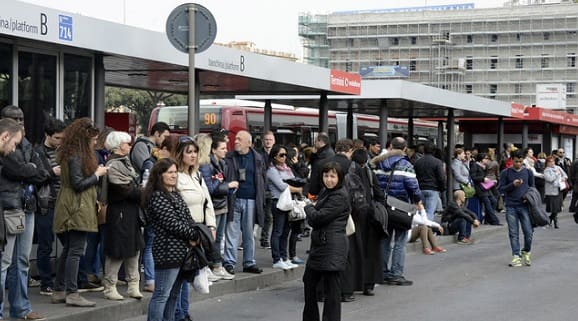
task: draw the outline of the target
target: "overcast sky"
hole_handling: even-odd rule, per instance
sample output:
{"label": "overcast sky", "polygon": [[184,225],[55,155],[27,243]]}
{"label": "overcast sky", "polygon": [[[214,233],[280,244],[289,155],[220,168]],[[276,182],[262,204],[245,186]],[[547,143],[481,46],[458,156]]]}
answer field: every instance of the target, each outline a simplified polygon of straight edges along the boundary
{"label": "overcast sky", "polygon": [[[301,56],[301,47],[298,35],[298,16],[300,12],[321,13],[340,11],[393,8],[432,5],[468,3],[475,3],[476,8],[501,7],[505,0],[480,0],[470,1],[448,0],[332,0],[194,0],[193,2],[203,5],[213,14],[217,23],[217,42],[244,41],[253,41],[258,48],[292,53]],[[27,2],[69,12],[144,28],[164,32],[167,17],[174,8],[187,1],[167,0],[21,0]]]}

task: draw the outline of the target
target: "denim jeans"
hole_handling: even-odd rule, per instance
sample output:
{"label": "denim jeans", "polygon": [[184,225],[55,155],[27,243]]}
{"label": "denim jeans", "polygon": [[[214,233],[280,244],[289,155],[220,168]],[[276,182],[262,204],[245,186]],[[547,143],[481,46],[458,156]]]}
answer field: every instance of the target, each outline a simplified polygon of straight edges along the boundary
{"label": "denim jeans", "polygon": [[[28,295],[28,279],[30,264],[29,260],[33,241],[35,218],[34,214],[26,211],[25,220],[26,227],[23,233],[16,235],[6,235],[6,245],[2,256],[1,273],[2,285],[6,285],[6,287],[10,290],[7,297],[10,304],[10,309],[9,313],[12,318],[22,318],[31,311],[31,304]],[[2,301],[0,304],[0,317],[3,317],[3,311],[4,305]],[[6,291],[2,286],[2,292]],[[7,296],[3,295],[4,299]]]}
{"label": "denim jeans", "polygon": [[155,277],[155,289],[149,303],[147,321],[174,321],[176,305],[181,292],[182,285],[185,281],[179,274],[179,268],[174,268],[172,269],[155,269],[154,273]]}
{"label": "denim jeans", "polygon": [[[408,231],[389,228],[389,237],[383,240],[383,270],[384,278],[394,278],[403,276],[406,250],[407,237]],[[394,242],[393,249],[393,252],[391,244],[392,238]],[[390,256],[391,254],[391,265],[388,264]]]}
{"label": "denim jeans", "polygon": [[227,218],[226,214],[222,214],[220,215],[216,215],[216,234],[215,245],[219,252],[220,254],[222,251],[222,243],[225,236],[225,234],[227,223]]}
{"label": "denim jeans", "polygon": [[152,252],[152,246],[154,238],[154,231],[151,225],[144,228],[145,247],[143,251],[142,259],[144,268],[144,276],[146,285],[155,283],[155,273],[154,262]]}
{"label": "denim jeans", "polygon": [[524,236],[524,246],[523,251],[530,252],[533,238],[533,228],[530,219],[527,206],[506,206],[506,219],[508,226],[509,238],[512,251],[512,255],[521,255],[520,251],[519,234],[519,227],[520,225]]}
{"label": "denim jeans", "polygon": [[434,190],[422,190],[423,199],[423,203],[427,214],[428,219],[433,222],[434,218],[435,212],[438,206],[439,198],[439,192]]}
{"label": "denim jeans", "polygon": [[52,270],[51,259],[51,255],[55,238],[53,230],[54,208],[48,208],[45,214],[36,214],[35,221],[35,226],[37,237],[38,246],[37,247],[37,266],[42,288],[48,287],[53,288]]}
{"label": "denim jeans", "polygon": [[278,200],[274,199],[271,203],[271,210],[273,217],[273,229],[271,235],[271,240],[270,240],[273,263],[275,263],[281,259],[286,260],[288,257],[287,248],[288,250],[288,236],[290,231],[288,217],[288,212],[279,210],[276,207]]}
{"label": "denim jeans", "polygon": [[461,240],[465,238],[469,238],[471,234],[472,225],[463,218],[459,217],[461,218],[456,218],[450,225],[450,231],[448,231],[452,234],[458,233],[458,240]]}
{"label": "denim jeans", "polygon": [[179,297],[177,301],[175,312],[175,320],[178,321],[183,319],[187,316],[189,316],[189,285],[187,282],[183,282],[181,287],[181,291]]}
{"label": "denim jeans", "polygon": [[242,233],[243,251],[243,267],[249,267],[255,265],[256,263],[254,259],[254,245],[253,230],[255,210],[255,200],[237,198],[234,203],[233,216],[233,220],[228,222],[227,222],[225,254],[223,265],[227,265],[236,266],[237,260],[237,248],[239,244],[239,239]]}
{"label": "denim jeans", "polygon": [[81,231],[71,231],[56,234],[63,247],[62,252],[57,262],[56,280],[54,290],[59,291],[65,291],[68,293],[74,293],[78,291],[78,275],[80,263],[80,259],[83,255],[86,249],[87,239],[87,232]]}

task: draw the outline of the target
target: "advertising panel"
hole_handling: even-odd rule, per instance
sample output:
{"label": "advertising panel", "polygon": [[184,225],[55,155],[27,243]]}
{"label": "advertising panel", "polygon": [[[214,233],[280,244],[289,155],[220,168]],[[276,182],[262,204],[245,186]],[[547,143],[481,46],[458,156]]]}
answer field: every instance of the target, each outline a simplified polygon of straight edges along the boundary
{"label": "advertising panel", "polygon": [[536,84],[536,106],[549,109],[566,109],[566,88],[565,84],[557,83],[559,84]]}
{"label": "advertising panel", "polygon": [[332,69],[330,72],[330,90],[335,91],[357,95],[361,95],[361,78],[359,74],[350,73]]}
{"label": "advertising panel", "polygon": [[408,78],[410,73],[408,66],[394,65],[390,66],[375,66],[361,67],[359,73],[363,79],[385,78]]}

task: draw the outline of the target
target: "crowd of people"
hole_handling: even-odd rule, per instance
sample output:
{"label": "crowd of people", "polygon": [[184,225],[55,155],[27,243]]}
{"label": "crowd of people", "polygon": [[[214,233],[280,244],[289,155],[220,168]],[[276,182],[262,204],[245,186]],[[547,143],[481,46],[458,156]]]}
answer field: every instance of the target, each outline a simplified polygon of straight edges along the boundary
{"label": "crowd of people", "polygon": [[[149,135],[133,139],[129,134],[108,128],[100,130],[87,118],[77,119],[67,126],[62,121],[51,119],[45,129],[45,140],[36,147],[26,140],[23,128],[24,116],[20,107],[8,106],[0,110],[0,197],[6,233],[2,237],[2,289],[9,288],[9,295],[0,299],[10,302],[9,317],[43,321],[44,316],[33,310],[28,295],[30,257],[33,235],[38,239],[37,261],[41,294],[51,296],[52,303],[88,307],[96,305],[80,294],[87,291],[101,291],[107,300],[142,299],[142,291],[152,292],[147,320],[189,320],[189,282],[182,270],[184,259],[196,254],[197,264],[207,264],[209,282],[232,280],[238,272],[261,274],[264,266],[286,271],[305,264],[303,320],[319,320],[318,302],[324,302],[323,319],[340,321],[341,303],[354,301],[356,292],[373,297],[375,284],[409,286],[413,284],[404,274],[406,243],[420,240],[424,255],[433,255],[447,252],[438,243],[438,235],[454,235],[457,244],[472,245],[472,230],[482,224],[503,225],[497,213],[504,212],[512,251],[511,267],[530,266],[533,228],[525,195],[535,187],[540,204],[544,202],[553,228],[559,228],[558,215],[572,182],[578,182],[578,162],[569,161],[560,147],[548,156],[541,152],[535,157],[532,149],[518,150],[513,144],[505,144],[503,152],[498,159],[494,149],[480,150],[457,145],[448,169],[442,151],[430,142],[409,147],[403,137],[395,137],[383,149],[376,137],[367,141],[344,139],[332,142],[326,133],[317,133],[313,146],[277,143],[274,132],[264,132],[259,148],[254,145],[252,133],[242,130],[235,133],[234,150],[228,151],[228,133],[223,131],[191,137],[171,135],[168,124],[160,122],[151,127]],[[386,228],[375,217],[388,196],[416,205],[417,211],[411,230],[390,224]],[[304,202],[304,217],[295,218],[279,204],[286,194],[295,202]],[[55,236],[63,248],[53,272],[50,260]],[[304,237],[311,237],[307,257],[298,257],[297,244]],[[255,246],[270,250],[271,262],[256,262]],[[350,180],[357,182],[364,205],[353,199]],[[119,293],[118,284],[127,284],[126,294]],[[577,210],[576,197],[572,197],[570,211]],[[519,228],[523,232],[523,245],[519,240]],[[0,320],[5,311],[0,303]]]}

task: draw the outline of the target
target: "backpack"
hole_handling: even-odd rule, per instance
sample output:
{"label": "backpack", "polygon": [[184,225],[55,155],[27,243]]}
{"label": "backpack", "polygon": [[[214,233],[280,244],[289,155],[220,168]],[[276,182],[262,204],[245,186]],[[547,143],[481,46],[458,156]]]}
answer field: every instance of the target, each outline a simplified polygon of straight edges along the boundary
{"label": "backpack", "polygon": [[360,211],[366,211],[369,207],[369,202],[367,199],[362,181],[356,171],[357,167],[356,162],[352,162],[345,176],[344,181],[344,185],[348,192],[350,204],[352,209],[354,208]]}
{"label": "backpack", "polygon": [[154,164],[154,159],[152,156],[152,150],[154,146],[151,141],[142,137],[138,137],[135,141],[129,153],[129,159],[131,162],[133,166],[138,173],[139,174],[138,183],[140,184],[142,181],[142,175],[144,171],[144,168],[137,167],[133,160],[133,155],[134,147],[139,143],[144,143],[146,146],[148,150],[149,154],[149,160],[145,160],[145,162],[143,162],[143,167],[146,167],[144,166],[150,159]]}

